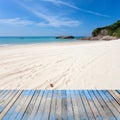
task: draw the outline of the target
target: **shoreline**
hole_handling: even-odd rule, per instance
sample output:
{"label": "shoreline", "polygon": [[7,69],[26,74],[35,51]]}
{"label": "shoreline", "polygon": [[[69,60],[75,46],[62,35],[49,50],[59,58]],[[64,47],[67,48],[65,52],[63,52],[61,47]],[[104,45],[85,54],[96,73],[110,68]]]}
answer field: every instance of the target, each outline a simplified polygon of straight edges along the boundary
{"label": "shoreline", "polygon": [[119,58],[120,50],[120,40],[114,40],[112,41],[94,41],[86,43],[81,43],[81,41],[72,43],[71,42],[65,43],[66,42],[60,43],[42,44],[16,45],[0,47],[1,52],[0,53],[0,90],[7,89],[11,90],[16,89],[20,90],[24,89],[28,90],[33,89],[45,89],[49,90],[53,89],[60,90],[64,89],[75,90],[80,89],[84,90],[89,89],[120,89],[120,81],[119,83],[120,75],[119,76],[120,68],[120,56]]}
{"label": "shoreline", "polygon": [[[69,45],[75,45],[84,44],[88,44],[100,42],[104,42],[104,40],[95,40],[89,41],[91,40],[85,40],[71,41],[67,40],[69,41],[61,42],[49,42],[43,43],[45,42],[37,43],[27,43],[23,44],[25,43],[21,44],[23,43],[19,44],[0,44],[0,48],[3,47],[16,47],[29,46],[35,46],[33,45],[38,46],[36,45],[43,46],[52,46],[56,45],[60,46]],[[110,41],[105,41],[108,42]],[[117,38],[116,40],[118,40]]]}

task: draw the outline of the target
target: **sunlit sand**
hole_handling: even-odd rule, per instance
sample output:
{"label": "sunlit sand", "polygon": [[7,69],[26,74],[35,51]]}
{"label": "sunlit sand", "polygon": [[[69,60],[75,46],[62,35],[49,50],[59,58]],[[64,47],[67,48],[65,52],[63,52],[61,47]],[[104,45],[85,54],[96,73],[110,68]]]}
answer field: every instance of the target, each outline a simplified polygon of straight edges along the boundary
{"label": "sunlit sand", "polygon": [[23,45],[17,45],[0,47],[0,89],[60,89],[97,89],[119,89],[120,87],[120,40],[112,40],[114,41],[109,41],[95,42],[82,44],[78,42],[75,43],[49,44]]}

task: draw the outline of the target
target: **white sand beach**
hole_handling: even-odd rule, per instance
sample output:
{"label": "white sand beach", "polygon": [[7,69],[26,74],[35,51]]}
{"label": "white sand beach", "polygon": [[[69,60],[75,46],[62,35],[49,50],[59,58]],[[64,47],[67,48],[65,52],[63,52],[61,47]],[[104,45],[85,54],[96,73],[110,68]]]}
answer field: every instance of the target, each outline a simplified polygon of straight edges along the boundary
{"label": "white sand beach", "polygon": [[47,44],[25,45],[15,45],[0,47],[0,89],[10,89],[8,90],[17,89],[59,89],[57,90],[66,89],[86,89],[120,89],[120,40],[115,40],[111,41],[103,41],[80,44],[82,43],[68,43],[70,44],[65,43]]}

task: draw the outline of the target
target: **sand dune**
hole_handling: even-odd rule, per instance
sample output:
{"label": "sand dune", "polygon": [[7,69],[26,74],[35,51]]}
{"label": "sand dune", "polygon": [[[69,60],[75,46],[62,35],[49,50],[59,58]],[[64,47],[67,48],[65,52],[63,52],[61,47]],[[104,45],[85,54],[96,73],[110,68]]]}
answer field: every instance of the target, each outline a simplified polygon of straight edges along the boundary
{"label": "sand dune", "polygon": [[119,89],[120,87],[120,40],[114,40],[112,41],[107,41],[87,43],[86,44],[76,43],[66,44],[68,43],[60,44],[53,44],[47,45],[49,44],[43,45],[44,44],[28,45],[16,45],[12,46],[0,47],[0,89],[60,89],[115,89]]}

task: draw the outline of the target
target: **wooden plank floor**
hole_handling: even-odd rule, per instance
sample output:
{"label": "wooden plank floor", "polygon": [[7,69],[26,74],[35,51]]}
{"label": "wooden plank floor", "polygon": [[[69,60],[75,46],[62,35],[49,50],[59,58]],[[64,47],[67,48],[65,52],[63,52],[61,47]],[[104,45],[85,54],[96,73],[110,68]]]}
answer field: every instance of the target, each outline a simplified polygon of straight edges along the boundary
{"label": "wooden plank floor", "polygon": [[2,90],[4,91],[0,91],[0,120],[120,120],[120,90],[116,91],[111,90],[107,91],[103,90],[99,91],[95,90],[96,91],[82,91],[76,90],[72,91],[66,90],[59,91],[55,90],[54,91],[40,90],[42,91],[37,90],[33,90],[27,91],[28,90],[20,91],[12,91]]}

